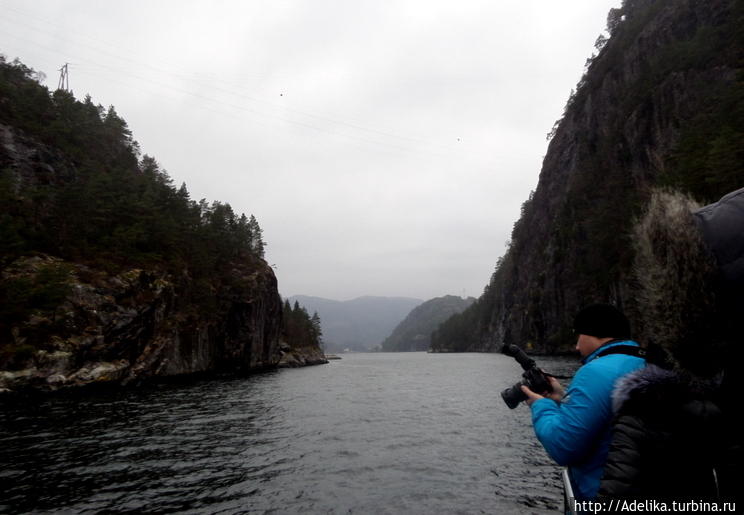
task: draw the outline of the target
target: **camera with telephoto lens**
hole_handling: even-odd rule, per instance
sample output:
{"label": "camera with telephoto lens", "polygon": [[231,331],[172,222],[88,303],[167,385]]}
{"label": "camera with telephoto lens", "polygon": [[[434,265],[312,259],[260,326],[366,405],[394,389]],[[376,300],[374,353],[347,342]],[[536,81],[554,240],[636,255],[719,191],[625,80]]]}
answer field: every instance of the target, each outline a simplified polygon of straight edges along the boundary
{"label": "camera with telephoto lens", "polygon": [[525,352],[515,345],[512,344],[505,347],[503,353],[514,358],[521,365],[524,371],[520,382],[504,390],[501,395],[507,405],[510,409],[514,409],[523,401],[527,399],[526,394],[521,390],[521,386],[525,385],[531,390],[537,393],[551,392],[553,389],[548,378],[548,375],[538,368],[534,360],[529,357]]}

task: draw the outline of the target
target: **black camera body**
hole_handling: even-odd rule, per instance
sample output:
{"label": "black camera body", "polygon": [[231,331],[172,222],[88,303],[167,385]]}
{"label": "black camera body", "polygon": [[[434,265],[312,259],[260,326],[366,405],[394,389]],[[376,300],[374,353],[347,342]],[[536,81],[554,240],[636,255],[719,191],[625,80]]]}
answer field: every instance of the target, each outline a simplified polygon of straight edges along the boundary
{"label": "black camera body", "polygon": [[523,401],[527,399],[526,394],[521,390],[521,386],[525,385],[531,390],[537,393],[550,392],[553,390],[547,375],[541,370],[537,366],[534,360],[529,357],[525,352],[515,345],[511,344],[504,348],[504,354],[515,358],[524,370],[521,381],[510,387],[502,391],[501,395],[507,405],[510,409],[514,409]]}

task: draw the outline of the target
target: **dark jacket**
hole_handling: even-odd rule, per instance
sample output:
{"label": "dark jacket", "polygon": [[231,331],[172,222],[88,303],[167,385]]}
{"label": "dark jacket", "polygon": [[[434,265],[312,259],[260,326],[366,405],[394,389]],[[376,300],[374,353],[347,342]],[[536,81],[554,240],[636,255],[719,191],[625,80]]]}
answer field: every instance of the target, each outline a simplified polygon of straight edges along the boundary
{"label": "dark jacket", "polygon": [[621,379],[613,395],[613,404],[617,412],[608,458],[600,486],[600,496],[616,498],[689,499],[721,499],[736,492],[726,492],[730,475],[730,463],[739,451],[728,436],[729,424],[719,406],[720,378],[702,381],[652,364]]}
{"label": "dark jacket", "polygon": [[718,202],[702,208],[684,195],[662,191],[653,193],[646,212],[634,227],[635,269],[636,332],[649,348],[649,363],[655,363],[624,378],[613,395],[616,416],[608,458],[600,487],[600,496],[657,499],[669,497],[697,500],[714,498],[725,500],[737,495],[742,483],[742,429],[737,418],[741,411],[740,367],[744,358],[741,319],[744,307],[744,194],[744,188],[725,196]]}

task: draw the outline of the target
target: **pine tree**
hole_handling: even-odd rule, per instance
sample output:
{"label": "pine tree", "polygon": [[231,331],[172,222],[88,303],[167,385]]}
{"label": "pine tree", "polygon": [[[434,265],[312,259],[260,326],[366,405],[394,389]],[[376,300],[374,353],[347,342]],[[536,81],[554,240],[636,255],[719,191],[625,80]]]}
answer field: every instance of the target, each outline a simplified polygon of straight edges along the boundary
{"label": "pine tree", "polygon": [[262,230],[259,225],[254,215],[251,215],[248,224],[250,230],[251,238],[251,249],[255,254],[263,259],[264,257],[264,248],[265,246],[262,235]]}

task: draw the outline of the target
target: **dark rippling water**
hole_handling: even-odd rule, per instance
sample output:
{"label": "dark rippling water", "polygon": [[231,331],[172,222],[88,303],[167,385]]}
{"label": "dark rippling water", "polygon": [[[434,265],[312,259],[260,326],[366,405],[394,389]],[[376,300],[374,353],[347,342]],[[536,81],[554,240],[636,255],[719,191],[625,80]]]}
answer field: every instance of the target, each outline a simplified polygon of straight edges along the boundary
{"label": "dark rippling water", "polygon": [[[59,397],[2,406],[0,421],[0,513],[178,512],[183,513],[531,513],[556,512],[561,506],[559,469],[550,462],[532,432],[528,409],[523,405],[511,412],[504,404],[498,392],[517,381],[521,370],[515,361],[500,354],[353,354],[323,366],[282,370],[239,379],[202,381],[187,385],[152,386],[85,397]],[[538,362],[550,372],[570,374],[577,367],[573,360],[546,358]]]}

